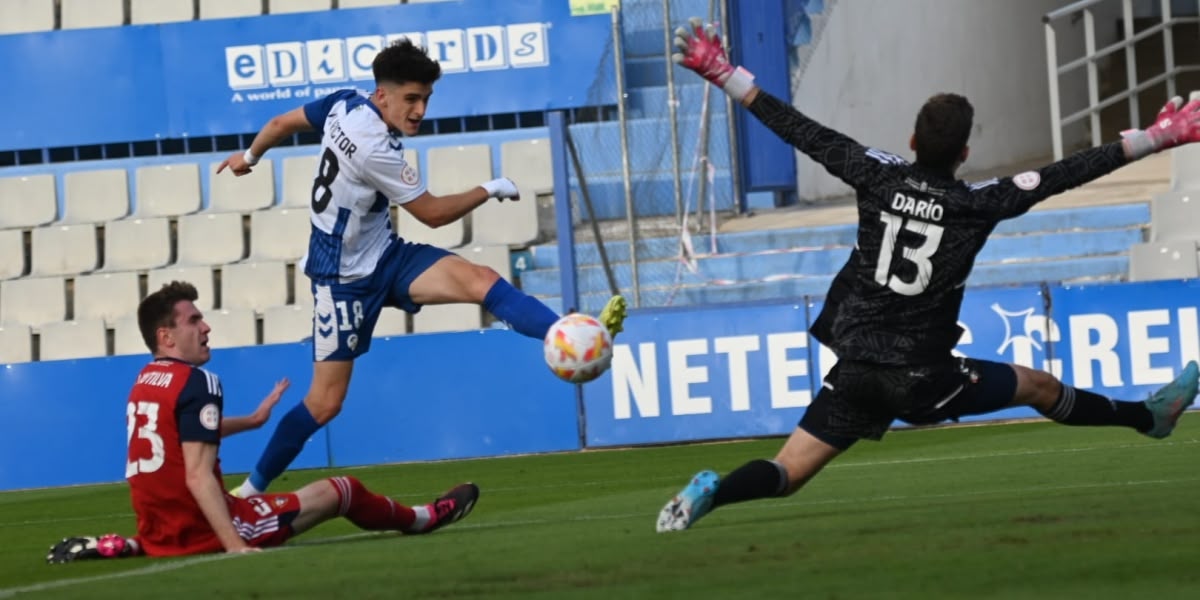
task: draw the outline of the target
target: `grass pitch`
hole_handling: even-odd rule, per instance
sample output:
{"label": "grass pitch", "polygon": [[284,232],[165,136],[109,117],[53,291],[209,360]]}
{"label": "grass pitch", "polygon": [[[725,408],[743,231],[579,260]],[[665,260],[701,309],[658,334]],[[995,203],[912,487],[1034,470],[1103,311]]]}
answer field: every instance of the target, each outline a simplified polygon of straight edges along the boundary
{"label": "grass pitch", "polygon": [[[50,566],[43,563],[47,546],[68,534],[132,533],[134,522],[123,485],[77,487],[0,494],[0,597],[129,598],[760,598],[772,596],[812,598],[1200,598],[1200,416],[1191,413],[1168,441],[1154,441],[1123,429],[1074,428],[1038,423],[891,432],[883,443],[860,443],[795,496],[722,507],[685,533],[655,534],[656,512],[696,470],[709,467],[724,473],[751,458],[773,456],[781,439],[351,469],[370,488],[412,504],[426,502],[458,481],[475,480],[483,494],[469,519],[427,537],[362,533],[341,519],[321,526],[284,548],[253,555],[100,561]],[[300,471],[287,474],[274,489],[292,489],[331,472]]]}

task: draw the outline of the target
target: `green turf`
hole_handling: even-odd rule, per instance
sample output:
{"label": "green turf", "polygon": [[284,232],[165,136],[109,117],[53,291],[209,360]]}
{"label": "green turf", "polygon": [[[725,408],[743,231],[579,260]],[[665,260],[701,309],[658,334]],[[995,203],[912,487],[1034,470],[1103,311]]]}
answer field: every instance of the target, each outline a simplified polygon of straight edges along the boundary
{"label": "green turf", "polygon": [[[724,473],[751,458],[772,456],[781,440],[772,440],[381,467],[350,471],[375,490],[411,503],[425,502],[459,480],[474,480],[482,488],[481,502],[466,521],[425,537],[361,533],[342,520],[324,524],[283,549],[250,556],[105,561],[49,566],[42,560],[48,544],[65,535],[133,530],[123,486],[95,486],[0,494],[0,596],[107,598],[169,597],[278,598],[761,598],[773,593],[800,598],[1200,598],[1200,506],[1200,416],[1189,415],[1172,438],[1157,442],[1122,429],[1069,428],[1046,423],[891,432],[884,443],[861,443],[795,496],[723,507],[686,532],[655,534],[654,521],[660,506],[698,469],[710,467]],[[290,489],[330,473],[304,470],[288,474],[275,488]]]}

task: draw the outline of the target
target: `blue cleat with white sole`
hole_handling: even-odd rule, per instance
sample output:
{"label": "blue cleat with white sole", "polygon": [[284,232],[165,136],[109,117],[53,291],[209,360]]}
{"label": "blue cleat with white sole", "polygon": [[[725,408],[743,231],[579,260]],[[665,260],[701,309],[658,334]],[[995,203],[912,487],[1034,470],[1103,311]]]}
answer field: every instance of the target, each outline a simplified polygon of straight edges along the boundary
{"label": "blue cleat with white sole", "polygon": [[1195,361],[1190,361],[1176,379],[1153,394],[1145,403],[1153,416],[1154,426],[1144,434],[1156,439],[1162,439],[1170,435],[1175,427],[1182,413],[1193,403],[1200,385],[1200,368]]}
{"label": "blue cleat with white sole", "polygon": [[719,484],[719,476],[715,471],[705,470],[696,474],[687,485],[672,500],[667,503],[661,511],[657,523],[657,532],[678,531],[688,529],[697,521],[711,511],[714,496]]}

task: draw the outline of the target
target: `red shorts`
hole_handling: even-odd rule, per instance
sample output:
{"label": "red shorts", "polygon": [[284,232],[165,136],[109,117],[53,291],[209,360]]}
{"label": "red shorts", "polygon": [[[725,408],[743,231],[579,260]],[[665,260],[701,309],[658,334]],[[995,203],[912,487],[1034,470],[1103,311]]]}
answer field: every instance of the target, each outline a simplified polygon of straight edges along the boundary
{"label": "red shorts", "polygon": [[240,536],[251,546],[263,548],[281,545],[293,535],[291,524],[300,511],[300,501],[295,493],[279,493],[242,498],[226,495],[233,523]]}

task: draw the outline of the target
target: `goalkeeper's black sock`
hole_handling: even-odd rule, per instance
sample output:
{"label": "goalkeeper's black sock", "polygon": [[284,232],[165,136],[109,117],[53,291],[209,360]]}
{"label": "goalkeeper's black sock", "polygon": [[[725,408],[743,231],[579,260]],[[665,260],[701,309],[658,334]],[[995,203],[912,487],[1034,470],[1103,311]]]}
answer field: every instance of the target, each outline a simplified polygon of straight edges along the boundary
{"label": "goalkeeper's black sock", "polygon": [[726,504],[782,495],[788,488],[788,479],[786,470],[781,464],[770,460],[757,459],[744,464],[721,479],[713,499],[713,507]]}
{"label": "goalkeeper's black sock", "polygon": [[1095,393],[1079,389],[1063,384],[1057,402],[1048,410],[1041,414],[1059,423],[1076,426],[1123,426],[1132,428],[1140,432],[1145,432],[1153,427],[1153,416],[1143,402],[1134,402],[1113,400]]}

